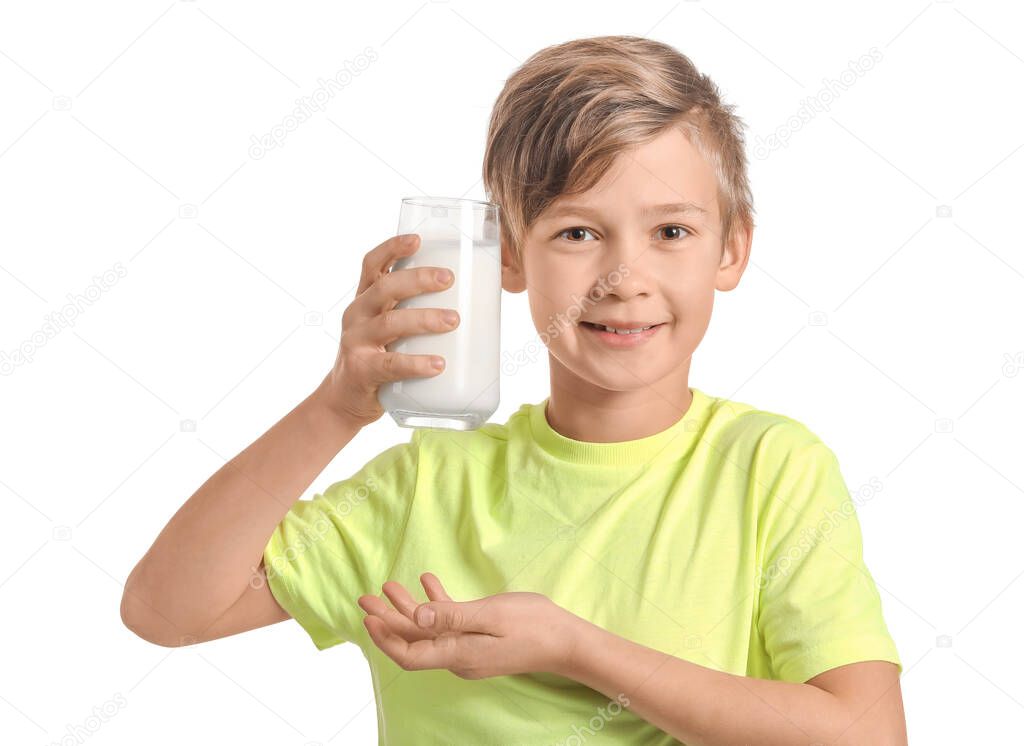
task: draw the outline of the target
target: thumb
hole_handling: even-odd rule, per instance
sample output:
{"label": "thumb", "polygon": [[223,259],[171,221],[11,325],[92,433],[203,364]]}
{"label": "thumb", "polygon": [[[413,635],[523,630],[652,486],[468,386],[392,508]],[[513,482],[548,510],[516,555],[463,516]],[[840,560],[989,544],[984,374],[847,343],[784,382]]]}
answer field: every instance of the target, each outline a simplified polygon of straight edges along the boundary
{"label": "thumb", "polygon": [[418,626],[422,628],[428,628],[436,632],[452,631],[456,632],[486,632],[488,628],[487,624],[488,620],[483,612],[485,605],[484,601],[450,602],[435,601],[421,604],[415,610],[414,617]]}

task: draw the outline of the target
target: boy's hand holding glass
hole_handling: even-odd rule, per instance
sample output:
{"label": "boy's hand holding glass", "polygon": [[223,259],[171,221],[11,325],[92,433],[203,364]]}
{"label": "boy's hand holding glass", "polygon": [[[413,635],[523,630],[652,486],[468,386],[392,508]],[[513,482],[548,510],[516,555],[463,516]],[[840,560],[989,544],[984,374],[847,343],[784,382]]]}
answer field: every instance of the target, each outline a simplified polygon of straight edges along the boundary
{"label": "boy's hand holding glass", "polygon": [[[385,349],[387,344],[404,336],[451,331],[460,324],[459,314],[452,308],[397,308],[399,301],[421,294],[440,291],[451,285],[454,276],[447,268],[428,266],[389,270],[398,259],[412,255],[421,246],[418,235],[396,235],[364,255],[356,297],[343,313],[341,340],[336,360],[322,387],[326,404],[333,412],[362,427],[380,418],[385,412],[378,399],[378,389],[383,383],[418,377],[436,377],[444,368],[444,358],[428,354],[411,354]],[[438,368],[431,364],[436,358],[441,363]]]}

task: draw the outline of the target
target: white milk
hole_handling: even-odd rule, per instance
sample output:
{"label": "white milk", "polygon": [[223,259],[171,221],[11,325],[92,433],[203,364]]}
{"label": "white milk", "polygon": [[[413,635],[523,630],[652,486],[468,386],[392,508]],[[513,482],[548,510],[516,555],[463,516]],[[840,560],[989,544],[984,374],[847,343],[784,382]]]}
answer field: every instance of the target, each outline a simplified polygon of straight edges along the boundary
{"label": "white milk", "polygon": [[447,267],[454,273],[454,283],[443,291],[423,293],[399,302],[397,308],[454,308],[460,313],[460,325],[450,332],[431,332],[403,337],[387,345],[386,349],[409,354],[437,354],[445,359],[447,367],[439,374],[425,378],[412,378],[380,385],[379,402],[400,425],[408,427],[438,427],[463,430],[478,428],[496,411],[499,401],[500,351],[500,304],[501,282],[499,243],[453,239],[432,239],[421,235],[421,246],[414,254],[395,261],[394,269],[428,266]]}

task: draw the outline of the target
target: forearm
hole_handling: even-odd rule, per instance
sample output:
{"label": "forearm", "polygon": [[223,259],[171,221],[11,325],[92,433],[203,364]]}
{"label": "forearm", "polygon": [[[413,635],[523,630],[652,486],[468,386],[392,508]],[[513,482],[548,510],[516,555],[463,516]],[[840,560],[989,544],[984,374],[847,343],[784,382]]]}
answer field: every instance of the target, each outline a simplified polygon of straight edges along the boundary
{"label": "forearm", "polygon": [[213,474],[172,517],[126,580],[124,604],[137,624],[159,637],[178,637],[202,630],[238,600],[258,565],[269,537],[293,504],[360,428],[322,404],[323,384],[260,437]]}
{"label": "forearm", "polygon": [[630,710],[689,746],[716,746],[756,744],[767,746],[807,745],[815,742],[834,743],[841,735],[850,736],[847,728],[853,720],[842,701],[831,693],[813,685],[760,679],[726,673],[669,655],[626,639],[581,619],[579,623],[573,658],[564,674],[613,699],[625,693]]}

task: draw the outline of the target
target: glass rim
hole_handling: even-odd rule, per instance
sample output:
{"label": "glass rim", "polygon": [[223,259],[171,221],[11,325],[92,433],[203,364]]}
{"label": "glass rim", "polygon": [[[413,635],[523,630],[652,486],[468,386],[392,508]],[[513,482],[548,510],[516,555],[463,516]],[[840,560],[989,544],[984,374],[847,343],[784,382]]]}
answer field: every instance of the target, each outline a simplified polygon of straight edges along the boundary
{"label": "glass rim", "polygon": [[461,198],[439,197],[424,195],[402,197],[402,203],[425,207],[471,207],[476,210],[485,210],[492,209],[500,212],[500,206],[495,203],[484,201]]}

